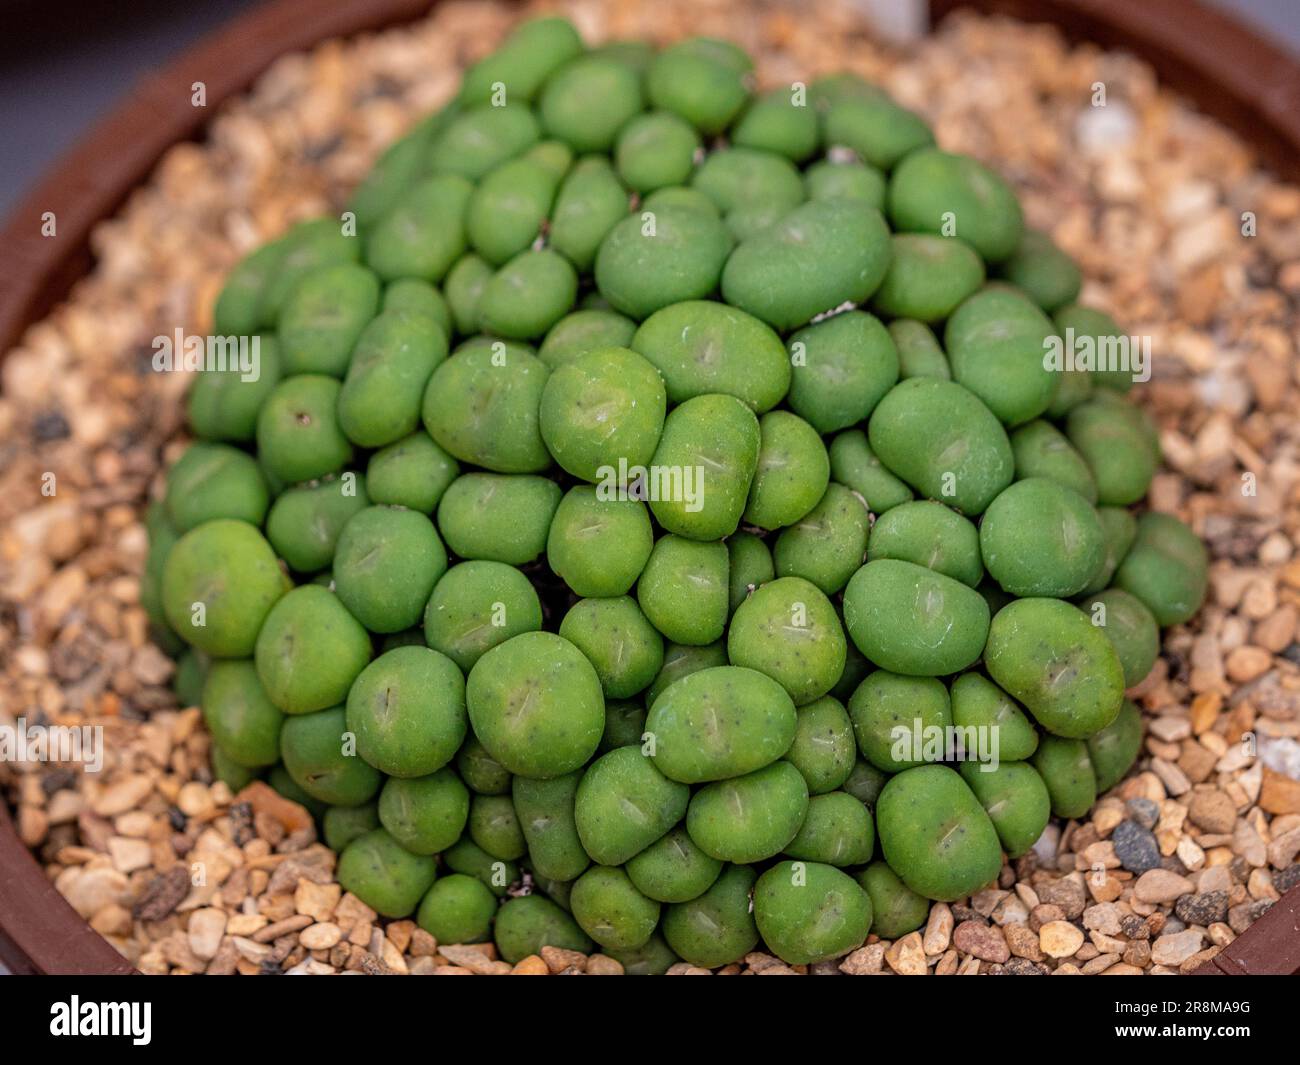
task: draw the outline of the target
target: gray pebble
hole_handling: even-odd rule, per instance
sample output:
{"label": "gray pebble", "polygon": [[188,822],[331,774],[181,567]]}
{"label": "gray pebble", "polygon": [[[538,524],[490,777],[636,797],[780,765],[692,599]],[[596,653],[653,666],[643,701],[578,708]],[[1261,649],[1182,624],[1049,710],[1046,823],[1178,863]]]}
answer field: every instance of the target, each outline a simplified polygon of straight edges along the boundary
{"label": "gray pebble", "polygon": [[1271,875],[1274,886],[1280,893],[1284,894],[1300,883],[1300,863],[1296,863],[1285,869],[1276,871]]}
{"label": "gray pebble", "polygon": [[1153,829],[1159,819],[1159,806],[1153,801],[1146,798],[1129,799],[1126,805],[1131,818],[1144,828]]}
{"label": "gray pebble", "polygon": [[1188,925],[1198,925],[1206,928],[1212,923],[1225,921],[1228,909],[1228,893],[1220,890],[1185,895],[1176,900],[1175,907],[1176,917]]}
{"label": "gray pebble", "polygon": [[1004,964],[991,970],[990,975],[1005,975],[1022,976],[1046,975],[1048,971],[1046,967],[1023,958],[1013,958]]}
{"label": "gray pebble", "polygon": [[1111,836],[1117,858],[1125,869],[1138,875],[1161,865],[1161,856],[1157,842],[1152,832],[1134,821],[1127,820],[1121,822],[1114,830]]}

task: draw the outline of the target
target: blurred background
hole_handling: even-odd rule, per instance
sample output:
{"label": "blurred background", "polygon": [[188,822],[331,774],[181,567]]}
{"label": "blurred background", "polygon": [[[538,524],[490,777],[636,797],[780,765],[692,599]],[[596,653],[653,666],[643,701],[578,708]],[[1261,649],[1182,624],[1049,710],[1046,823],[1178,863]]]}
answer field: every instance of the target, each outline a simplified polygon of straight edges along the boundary
{"label": "blurred background", "polygon": [[[48,165],[139,80],[222,22],[255,5],[261,0],[204,0],[178,3],[174,0],[0,0],[0,155],[0,217],[7,213]],[[1205,0],[1235,14],[1300,54],[1300,0]],[[864,7],[909,5],[913,0],[862,0]]]}

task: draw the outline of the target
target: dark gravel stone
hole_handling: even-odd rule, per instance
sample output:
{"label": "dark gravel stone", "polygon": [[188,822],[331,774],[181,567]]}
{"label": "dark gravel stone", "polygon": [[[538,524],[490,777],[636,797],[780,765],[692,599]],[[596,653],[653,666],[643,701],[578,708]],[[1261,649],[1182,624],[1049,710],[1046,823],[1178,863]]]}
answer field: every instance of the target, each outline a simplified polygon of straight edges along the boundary
{"label": "dark gravel stone", "polygon": [[160,921],[172,913],[177,905],[185,898],[191,888],[190,873],[184,865],[176,865],[166,872],[157,875],[150,881],[141,897],[136,903],[133,911],[136,918],[143,921]]}
{"label": "dark gravel stone", "polygon": [[1112,832],[1112,840],[1116,855],[1123,868],[1138,875],[1161,865],[1161,856],[1156,839],[1150,830],[1134,821],[1127,820],[1121,822]]}
{"label": "dark gravel stone", "polygon": [[1048,974],[1048,969],[1044,966],[1024,958],[1013,958],[999,967],[995,967],[989,975],[1039,976]]}
{"label": "dark gravel stone", "polygon": [[1120,919],[1121,931],[1125,937],[1132,941],[1148,940],[1150,934],[1150,927],[1145,919],[1134,914],[1127,914]]}
{"label": "dark gravel stone", "polygon": [[1300,883],[1300,863],[1296,863],[1283,870],[1275,871],[1272,876],[1274,886],[1280,893],[1284,894]]}
{"label": "dark gravel stone", "polygon": [[1126,804],[1130,817],[1142,827],[1148,829],[1153,829],[1159,819],[1159,807],[1154,801],[1144,798],[1136,798],[1129,800]]}
{"label": "dark gravel stone", "polygon": [[70,425],[62,412],[57,410],[50,410],[41,413],[34,418],[32,428],[36,442],[43,443],[66,438],[70,435]]}
{"label": "dark gravel stone", "polygon": [[1175,915],[1187,925],[1196,925],[1207,927],[1212,923],[1225,921],[1228,909],[1228,893],[1220,890],[1184,895],[1175,902]]}

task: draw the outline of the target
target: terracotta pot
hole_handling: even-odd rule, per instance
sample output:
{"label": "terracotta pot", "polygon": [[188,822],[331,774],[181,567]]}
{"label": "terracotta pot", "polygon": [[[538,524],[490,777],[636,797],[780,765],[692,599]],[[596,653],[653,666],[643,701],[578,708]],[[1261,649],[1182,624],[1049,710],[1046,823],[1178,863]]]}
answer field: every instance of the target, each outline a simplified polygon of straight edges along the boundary
{"label": "terracotta pot", "polygon": [[[173,143],[197,137],[216,104],[246,89],[280,54],[308,48],[324,39],[384,28],[415,20],[430,8],[430,0],[275,0],[235,20],[145,82],[59,161],[7,221],[0,245],[0,358],[17,342],[25,328],[42,317],[92,265],[88,237],[94,224],[114,213]],[[959,7],[1058,25],[1069,38],[1127,49],[1152,64],[1165,82],[1237,131],[1281,175],[1300,181],[1300,63],[1224,14],[1186,0],[930,0],[935,22]],[[16,835],[8,812],[0,803],[0,958],[16,973],[133,973],[132,967],[69,906]],[[1298,887],[1201,972],[1290,973],[1300,969],[1300,891]],[[209,107],[197,110],[174,87],[205,81]],[[40,236],[41,215],[54,210],[60,227],[57,241]]]}

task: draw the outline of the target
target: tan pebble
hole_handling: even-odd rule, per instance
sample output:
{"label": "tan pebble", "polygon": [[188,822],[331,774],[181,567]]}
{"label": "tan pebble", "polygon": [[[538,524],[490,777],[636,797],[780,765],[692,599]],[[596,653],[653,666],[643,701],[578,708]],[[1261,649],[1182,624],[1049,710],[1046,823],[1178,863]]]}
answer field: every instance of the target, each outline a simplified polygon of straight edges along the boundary
{"label": "tan pebble", "polygon": [[1127,940],[1117,935],[1111,935],[1097,930],[1089,931],[1089,940],[1099,953],[1108,953],[1121,954],[1127,944]]}
{"label": "tan pebble", "polygon": [[1278,835],[1268,846],[1268,856],[1270,864],[1276,869],[1283,869],[1290,866],[1300,852],[1300,826]]}
{"label": "tan pebble", "polygon": [[1123,915],[1119,907],[1112,903],[1095,905],[1086,909],[1082,916],[1083,925],[1086,929],[1098,931],[1108,935],[1119,935],[1121,928],[1121,919]]}
{"label": "tan pebble", "polygon": [[1263,766],[1257,763],[1248,769],[1240,773],[1232,783],[1239,787],[1245,798],[1242,805],[1253,805],[1257,803],[1262,786],[1263,778]]}
{"label": "tan pebble", "polygon": [[406,953],[411,942],[412,936],[417,926],[410,920],[391,921],[385,929],[385,935],[393,944],[400,953]]}
{"label": "tan pebble", "polygon": [[[448,960],[455,964],[469,969],[474,972],[486,975],[493,974],[501,963],[496,962],[486,956],[483,952],[472,945],[440,945],[439,952]],[[507,964],[505,972],[511,970]]]}
{"label": "tan pebble", "polygon": [[1046,923],[1039,929],[1039,939],[1040,947],[1044,954],[1056,958],[1065,958],[1073,956],[1084,945],[1084,936],[1082,931],[1072,923],[1058,920]]}
{"label": "tan pebble", "polygon": [[1008,924],[1003,930],[1011,955],[1040,963],[1045,957],[1040,945],[1040,935],[1031,930],[1026,924]]}
{"label": "tan pebble", "polygon": [[1181,838],[1175,849],[1175,853],[1184,866],[1190,871],[1196,871],[1204,866],[1206,858],[1204,850],[1189,836]]}
{"label": "tan pebble", "polygon": [[1179,972],[1185,974],[1192,973],[1210,961],[1219,954],[1222,948],[1212,945],[1185,959],[1178,967]]}
{"label": "tan pebble", "polygon": [[259,965],[270,956],[272,949],[268,944],[260,943],[245,937],[232,937],[231,941],[244,960],[254,965]]}
{"label": "tan pebble", "polygon": [[116,868],[124,874],[148,867],[152,860],[152,848],[148,841],[117,836],[113,836],[107,842],[108,851]]}
{"label": "tan pebble", "polygon": [[416,927],[411,934],[408,952],[412,957],[425,957],[434,955],[437,950],[437,939],[422,928]]}
{"label": "tan pebble", "polygon": [[1231,872],[1227,865],[1217,865],[1213,866],[1207,866],[1199,871],[1196,877],[1196,891],[1202,893],[1213,891],[1220,891],[1229,892],[1233,885]]}
{"label": "tan pebble", "polygon": [[97,932],[105,936],[128,936],[133,930],[133,918],[130,910],[120,904],[110,904],[102,909],[90,919],[90,926]]}
{"label": "tan pebble", "polygon": [[1289,603],[1279,607],[1267,617],[1257,623],[1252,634],[1253,643],[1274,654],[1279,654],[1287,648],[1295,637],[1297,629],[1297,608]]}
{"label": "tan pebble", "polygon": [[307,915],[319,922],[326,922],[331,920],[340,901],[343,889],[337,883],[318,884],[305,878],[298,882],[294,892],[294,908],[297,913]]}
{"label": "tan pebble", "polygon": [[1103,973],[1113,965],[1120,962],[1120,955],[1116,953],[1103,953],[1089,961],[1083,966],[1081,971],[1083,975],[1095,975]]}
{"label": "tan pebble", "polygon": [[1009,959],[1010,953],[1002,930],[996,927],[992,927],[976,920],[968,920],[959,923],[953,933],[953,945],[962,952],[976,958],[994,963],[1004,963]]}
{"label": "tan pebble", "polygon": [[1023,882],[1015,884],[1015,891],[1027,908],[1031,911],[1040,904],[1040,899],[1037,893],[1032,886]]}
{"label": "tan pebble", "polygon": [[579,952],[547,945],[541,948],[540,954],[546,962],[552,973],[557,973],[571,966],[585,969],[587,957]]}
{"label": "tan pebble", "polygon": [[349,892],[345,892],[340,899],[333,916],[337,923],[345,927],[361,922],[372,923],[377,920],[377,913],[353,894]]}
{"label": "tan pebble", "polygon": [[1142,969],[1132,964],[1122,962],[1112,965],[1105,969],[1100,975],[1115,976],[1139,976],[1143,973]]}
{"label": "tan pebble", "polygon": [[1300,781],[1294,780],[1272,770],[1265,768],[1263,772],[1263,781],[1258,802],[1262,809],[1273,814],[1293,814],[1300,813]]}
{"label": "tan pebble", "polygon": [[145,975],[168,975],[170,967],[160,951],[152,950],[141,955],[136,964],[141,973]]}
{"label": "tan pebble", "polygon": [[246,914],[242,913],[231,915],[227,923],[227,931],[232,937],[236,935],[250,937],[268,924],[266,916],[259,913]]}
{"label": "tan pebble", "polygon": [[955,949],[948,949],[942,955],[934,967],[934,976],[947,976],[956,974],[960,965],[960,953]]}
{"label": "tan pebble", "polygon": [[191,781],[181,787],[176,804],[188,817],[202,817],[212,813],[216,808],[208,786],[196,781]]}
{"label": "tan pebble", "polygon": [[1104,805],[1100,804],[1093,811],[1093,823],[1097,830],[1099,836],[1106,836],[1125,819],[1125,812],[1122,806],[1108,803]]}
{"label": "tan pebble", "polygon": [[285,798],[264,782],[254,781],[239,792],[235,797],[235,801],[251,803],[255,813],[264,813],[278,820],[286,832],[292,833],[313,825],[312,816],[299,804]]}
{"label": "tan pebble", "polygon": [[1191,783],[1181,769],[1174,764],[1162,758],[1153,758],[1151,762],[1152,770],[1162,783],[1167,794],[1177,796],[1184,794],[1191,789]]}
{"label": "tan pebble", "polygon": [[45,810],[33,805],[24,805],[19,808],[17,822],[19,838],[28,848],[36,848],[44,842],[49,829],[49,817]]}
{"label": "tan pebble", "polygon": [[1088,889],[1094,900],[1099,903],[1112,902],[1119,898],[1123,891],[1123,886],[1120,880],[1113,875],[1107,874],[1103,879],[1091,875],[1086,878]]}
{"label": "tan pebble", "polygon": [[[124,904],[128,901],[129,885],[125,875],[112,867],[102,868],[70,869],[56,879],[56,887],[83,918],[88,919],[111,904]],[[68,873],[76,875],[65,880]]]}
{"label": "tan pebble", "polygon": [[215,908],[201,908],[191,913],[187,927],[189,948],[197,958],[208,961],[215,957],[227,928],[227,919],[225,913]]}
{"label": "tan pebble", "polygon": [[1134,884],[1134,895],[1140,901],[1154,904],[1171,903],[1179,897],[1194,891],[1194,885],[1190,880],[1171,871],[1160,868],[1156,868],[1143,873]]}
{"label": "tan pebble", "polygon": [[120,815],[114,821],[114,829],[119,835],[134,838],[145,838],[162,823],[152,814],[139,810],[134,810]]}
{"label": "tan pebble", "polygon": [[1122,956],[1124,962],[1141,968],[1146,966],[1150,963],[1151,949],[1149,941],[1145,940],[1134,940],[1127,945]]}
{"label": "tan pebble", "polygon": [[1151,954],[1152,962],[1157,965],[1177,966],[1199,951],[1204,937],[1201,931],[1194,929],[1188,929],[1182,932],[1161,936],[1152,943]]}
{"label": "tan pebble", "polygon": [[1114,869],[1119,868],[1121,864],[1115,853],[1113,841],[1103,840],[1091,844],[1085,848],[1080,856],[1084,860],[1082,868],[1096,870],[1099,866],[1103,869]]}
{"label": "tan pebble", "polygon": [[868,975],[880,972],[884,960],[885,948],[882,943],[875,943],[861,947],[847,955],[840,963],[840,970],[849,975]]}
{"label": "tan pebble", "polygon": [[1225,739],[1216,732],[1208,732],[1198,737],[1197,742],[1217,758],[1221,757],[1228,751],[1228,745]]}
{"label": "tan pebble", "polygon": [[747,968],[757,973],[767,968],[784,964],[779,958],[765,952],[753,951],[745,955],[743,961]]}
{"label": "tan pebble", "polygon": [[1197,790],[1192,794],[1188,807],[1188,819],[1195,825],[1209,832],[1221,834],[1232,832],[1237,816],[1236,806],[1223,791],[1215,788]]}
{"label": "tan pebble", "polygon": [[1219,714],[1222,703],[1222,696],[1217,691],[1201,693],[1193,700],[1191,710],[1192,731],[1198,736],[1212,728]]}
{"label": "tan pebble", "polygon": [[1240,856],[1250,865],[1256,867],[1264,866],[1267,861],[1267,848],[1258,831],[1245,819],[1238,821],[1234,828],[1231,847],[1234,853]]}
{"label": "tan pebble", "polygon": [[1051,903],[1041,903],[1030,911],[1029,927],[1036,932],[1046,923],[1056,920],[1061,920],[1065,918],[1065,911],[1061,906]]}
{"label": "tan pebble", "polygon": [[1226,946],[1235,940],[1236,934],[1229,925],[1222,922],[1215,922],[1209,926],[1207,932],[1212,943],[1219,946]]}
{"label": "tan pebble", "polygon": [[591,975],[608,976],[622,976],[625,972],[623,965],[614,959],[602,954],[594,954],[589,957],[586,972]]}
{"label": "tan pebble", "polygon": [[[379,956],[384,966],[394,973],[403,974],[408,973],[408,966],[401,953],[390,940],[384,938],[380,945]],[[509,972],[508,964],[504,971]],[[497,966],[500,963],[489,963]]]}
{"label": "tan pebble", "polygon": [[250,937],[254,941],[260,943],[270,943],[282,936],[298,932],[313,923],[309,916],[291,914],[262,927]]}
{"label": "tan pebble", "polygon": [[1271,875],[1267,869],[1254,869],[1250,874],[1247,884],[1247,890],[1252,898],[1276,900],[1280,898],[1280,894],[1274,886]]}
{"label": "tan pebble", "polygon": [[992,915],[993,922],[1000,926],[1017,923],[1022,923],[1028,919],[1028,908],[1015,893],[1010,893],[1001,900],[995,908]]}
{"label": "tan pebble", "polygon": [[118,780],[103,791],[92,804],[93,811],[103,817],[112,817],[137,807],[153,789],[153,782],[150,777],[143,775],[132,775]]}
{"label": "tan pebble", "polygon": [[1193,784],[1204,783],[1213,772],[1215,764],[1219,755],[1210,750],[1202,743],[1187,739],[1183,744],[1176,763]]}
{"label": "tan pebble", "polygon": [[511,971],[511,975],[537,975],[544,976],[550,974],[550,970],[546,962],[539,955],[530,955],[518,961]]}
{"label": "tan pebble", "polygon": [[938,902],[933,905],[923,935],[923,951],[928,956],[942,954],[949,946],[954,925],[951,909],[946,903]]}
{"label": "tan pebble", "polygon": [[885,952],[885,960],[894,971],[906,976],[926,975],[928,971],[920,932],[912,932],[893,943]]}
{"label": "tan pebble", "polygon": [[1269,651],[1262,648],[1246,645],[1235,649],[1229,653],[1225,662],[1225,668],[1228,676],[1231,680],[1241,683],[1249,682],[1261,676],[1272,667],[1273,659]]}
{"label": "tan pebble", "polygon": [[299,934],[299,942],[309,950],[327,950],[341,941],[342,933],[339,927],[331,922],[320,922],[303,929]]}
{"label": "tan pebble", "polygon": [[977,892],[971,896],[970,901],[971,908],[985,917],[990,917],[996,907],[1002,900],[1008,892],[995,888],[988,888]]}
{"label": "tan pebble", "polygon": [[1163,715],[1149,721],[1148,726],[1150,733],[1167,743],[1172,743],[1180,741],[1191,735],[1191,723],[1188,717],[1174,715]]}
{"label": "tan pebble", "polygon": [[1173,828],[1156,828],[1155,835],[1161,855],[1167,857],[1173,855],[1182,836],[1181,829]]}

